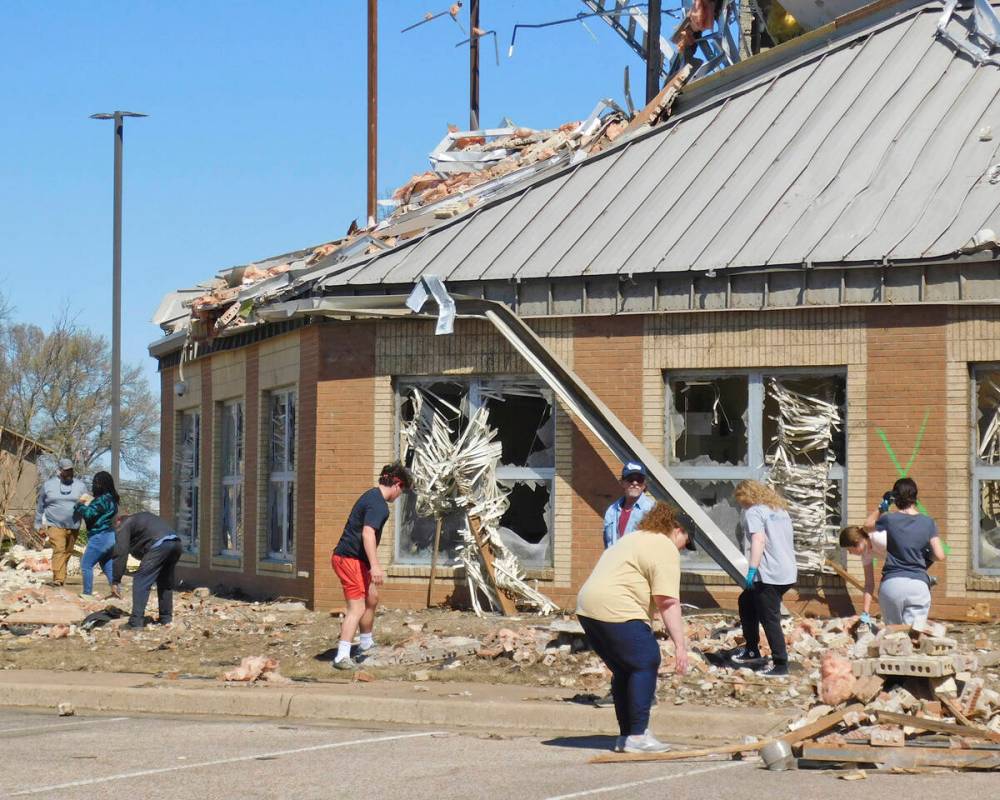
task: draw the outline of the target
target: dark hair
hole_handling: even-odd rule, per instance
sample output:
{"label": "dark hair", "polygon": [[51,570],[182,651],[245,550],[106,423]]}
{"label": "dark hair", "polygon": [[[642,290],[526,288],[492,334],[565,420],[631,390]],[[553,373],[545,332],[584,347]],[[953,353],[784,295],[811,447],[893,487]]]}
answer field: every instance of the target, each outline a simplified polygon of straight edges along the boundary
{"label": "dark hair", "polygon": [[110,473],[103,471],[99,471],[94,475],[92,483],[92,493],[95,498],[105,494],[110,494],[116,504],[120,504],[120,498],[115,488],[114,481]]}
{"label": "dark hair", "polygon": [[413,484],[412,473],[399,461],[383,466],[379,476],[378,483],[384,486],[393,486],[398,483],[404,491],[412,488]]}
{"label": "dark hair", "polygon": [[916,482],[909,478],[900,478],[894,484],[892,492],[895,498],[894,502],[898,510],[903,510],[915,504],[918,492]]}

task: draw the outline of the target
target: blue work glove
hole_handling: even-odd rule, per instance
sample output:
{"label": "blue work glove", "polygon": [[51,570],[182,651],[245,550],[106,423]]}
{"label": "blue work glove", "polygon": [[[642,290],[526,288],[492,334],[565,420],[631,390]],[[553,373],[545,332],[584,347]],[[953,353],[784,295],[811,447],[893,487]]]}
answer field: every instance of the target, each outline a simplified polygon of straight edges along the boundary
{"label": "blue work glove", "polygon": [[871,626],[875,624],[874,620],[868,612],[863,612],[859,618],[861,623]]}
{"label": "blue work glove", "polygon": [[891,505],[894,501],[894,496],[892,492],[886,492],[883,496],[883,498],[879,506],[879,511],[884,514],[888,512]]}
{"label": "blue work glove", "polygon": [[755,579],[758,573],[758,567],[750,567],[747,573],[745,583],[745,588],[749,590],[752,588]]}

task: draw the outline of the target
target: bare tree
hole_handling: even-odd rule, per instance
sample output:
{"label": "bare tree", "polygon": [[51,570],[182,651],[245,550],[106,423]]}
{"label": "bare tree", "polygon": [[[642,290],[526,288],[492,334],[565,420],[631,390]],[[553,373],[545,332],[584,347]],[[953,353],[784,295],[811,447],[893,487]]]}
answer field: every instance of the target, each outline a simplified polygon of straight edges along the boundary
{"label": "bare tree", "polygon": [[[111,449],[110,431],[111,409],[110,348],[106,338],[77,327],[64,312],[49,334],[33,324],[0,324],[0,425],[30,436],[50,448],[52,458],[71,457],[81,473],[94,471]],[[156,473],[150,461],[158,447],[158,402],[139,366],[125,364],[123,368],[121,421],[122,439],[122,464],[143,484],[151,482]],[[3,499],[0,495],[0,512],[3,508]]]}

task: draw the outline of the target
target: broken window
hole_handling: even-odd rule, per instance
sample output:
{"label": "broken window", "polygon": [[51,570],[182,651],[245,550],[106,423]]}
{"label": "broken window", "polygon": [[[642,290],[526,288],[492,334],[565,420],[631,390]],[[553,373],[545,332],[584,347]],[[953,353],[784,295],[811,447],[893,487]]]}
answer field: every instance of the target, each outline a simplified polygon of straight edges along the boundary
{"label": "broken window", "polygon": [[[436,410],[448,420],[452,442],[457,440],[471,416],[480,408],[487,408],[489,425],[497,430],[502,449],[501,462],[496,471],[497,480],[509,493],[509,507],[501,520],[500,535],[505,545],[528,567],[544,567],[552,564],[552,530],[555,466],[555,418],[551,391],[534,381],[469,379],[450,381],[399,381],[400,419],[406,423],[413,418],[412,389],[418,387],[423,395],[426,413]],[[437,522],[433,517],[422,517],[416,513],[416,498],[411,492],[403,497],[396,539],[396,562],[401,563],[429,563]],[[455,512],[444,517],[438,553],[439,563],[457,564],[458,551],[462,544],[458,531],[465,526],[465,512]]]}
{"label": "broken window", "polygon": [[976,432],[976,450],[973,462],[973,494],[978,513],[974,514],[973,524],[974,532],[973,565],[977,572],[988,574],[1000,574],[1000,367],[977,367],[974,372],[974,380],[976,403],[974,425]]}
{"label": "broken window", "polygon": [[292,389],[270,391],[268,405],[268,483],[266,520],[267,524],[267,559],[289,561],[294,557],[294,507],[296,428],[296,392]]}
{"label": "broken window", "polygon": [[746,376],[713,377],[675,379],[670,381],[670,395],[672,402],[669,420],[671,435],[670,463],[689,465],[747,465],[748,446],[746,418],[748,407],[748,380]]}
{"label": "broken window", "polygon": [[219,553],[223,555],[237,555],[241,552],[243,536],[243,482],[244,460],[244,412],[242,400],[234,400],[220,404],[221,458],[220,456],[221,490],[221,498],[219,540]]}
{"label": "broken window", "polygon": [[[846,443],[843,424],[847,385],[843,374],[768,373],[752,371],[735,374],[668,375],[667,446],[672,472],[726,534],[739,543],[739,510],[731,496],[736,483],[748,478],[778,485],[788,502],[794,528],[798,566],[803,570],[820,570],[827,556],[835,550],[844,493]],[[705,555],[685,556],[686,568],[717,568]]]}
{"label": "broken window", "polygon": [[177,414],[177,437],[175,453],[175,528],[186,552],[197,553],[199,541],[199,506],[200,458],[200,412],[196,410],[188,410]]}

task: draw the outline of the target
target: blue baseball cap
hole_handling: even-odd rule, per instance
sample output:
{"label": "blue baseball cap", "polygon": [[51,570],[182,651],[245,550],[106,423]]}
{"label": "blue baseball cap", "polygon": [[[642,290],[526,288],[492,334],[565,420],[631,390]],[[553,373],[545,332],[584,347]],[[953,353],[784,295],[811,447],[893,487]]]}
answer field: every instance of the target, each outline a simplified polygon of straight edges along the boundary
{"label": "blue baseball cap", "polygon": [[629,476],[638,474],[644,478],[646,477],[646,471],[644,467],[641,463],[633,461],[624,463],[621,474],[621,479],[624,479]]}

